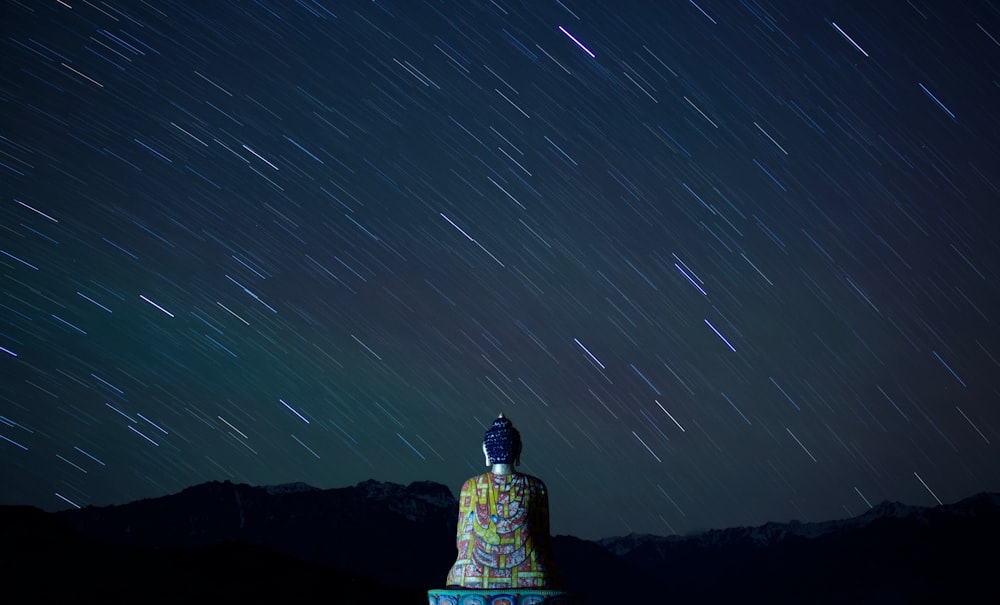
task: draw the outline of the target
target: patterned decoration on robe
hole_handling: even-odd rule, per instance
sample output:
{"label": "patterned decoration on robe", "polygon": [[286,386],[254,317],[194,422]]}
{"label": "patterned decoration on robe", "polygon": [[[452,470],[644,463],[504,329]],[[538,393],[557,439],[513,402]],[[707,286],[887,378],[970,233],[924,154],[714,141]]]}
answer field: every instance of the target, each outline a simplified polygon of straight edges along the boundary
{"label": "patterned decoration on robe", "polygon": [[458,557],[448,576],[448,584],[472,588],[504,588],[509,587],[548,588],[557,583],[558,572],[552,564],[549,545],[548,502],[546,487],[540,479],[522,473],[500,474],[485,473],[470,479],[463,485],[459,501],[459,516],[456,541]]}

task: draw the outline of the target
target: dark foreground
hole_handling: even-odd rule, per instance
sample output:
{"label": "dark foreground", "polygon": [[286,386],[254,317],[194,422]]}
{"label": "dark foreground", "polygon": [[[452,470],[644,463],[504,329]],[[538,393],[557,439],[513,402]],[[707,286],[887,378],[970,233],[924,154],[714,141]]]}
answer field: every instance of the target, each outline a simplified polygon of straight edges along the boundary
{"label": "dark foreground", "polygon": [[[431,484],[414,484],[408,487],[369,483],[350,488],[275,494],[261,487],[216,483],[197,486],[176,495],[120,506],[47,513],[31,507],[1,506],[3,603],[378,603],[425,603],[428,588],[439,588],[455,554],[449,531],[443,532],[454,518],[453,503]],[[808,604],[858,603],[886,604],[991,602],[999,593],[996,582],[996,545],[1000,539],[1000,496],[982,494],[952,505],[930,508],[907,507],[886,503],[858,518],[823,524],[770,524],[756,528],[734,528],[686,537],[629,536],[593,542],[562,535],[553,539],[556,556],[579,603],[727,603]]]}

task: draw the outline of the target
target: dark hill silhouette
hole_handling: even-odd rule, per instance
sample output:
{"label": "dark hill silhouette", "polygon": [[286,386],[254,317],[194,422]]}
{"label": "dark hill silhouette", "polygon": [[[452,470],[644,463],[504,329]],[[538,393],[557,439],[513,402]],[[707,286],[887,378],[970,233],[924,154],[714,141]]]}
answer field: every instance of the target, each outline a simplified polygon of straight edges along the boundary
{"label": "dark hill silhouette", "polygon": [[[448,487],[424,481],[405,486],[368,481],[353,487],[322,490],[299,484],[269,487],[214,482],[195,486],[173,495],[121,505],[45,513],[29,507],[0,507],[0,527],[5,537],[5,577],[26,578],[38,572],[52,581],[19,582],[37,602],[220,602],[339,603],[420,603],[427,589],[441,586],[455,555],[453,538],[458,505]],[[585,603],[621,602],[684,603],[972,603],[977,590],[994,595],[995,546],[1000,538],[1000,494],[981,494],[954,504],[929,508],[884,503],[855,518],[823,523],[771,523],[758,527],[715,530],[687,537],[629,536],[590,541],[568,536],[554,536],[553,549],[572,591]]]}
{"label": "dark hill silhouette", "polygon": [[86,537],[59,516],[26,506],[0,506],[0,533],[4,538],[0,566],[5,583],[4,603],[78,603],[171,605],[210,603],[214,604],[399,603],[418,603],[426,599],[422,591],[408,590],[331,569],[276,552],[265,547],[224,541],[191,549],[149,548],[108,543]]}
{"label": "dark hill silhouette", "polygon": [[[443,579],[451,563],[443,553],[453,549],[457,504],[451,492],[443,485],[419,481],[408,486],[368,481],[353,487],[323,490],[300,484],[265,487],[215,482],[190,487],[177,494],[118,506],[87,508],[56,513],[86,535],[105,542],[134,546],[180,549],[203,547],[224,541],[263,546],[280,553],[333,569],[360,575],[376,576],[387,583],[407,587],[418,587],[437,574]],[[373,561],[382,561],[385,569],[373,569]]]}

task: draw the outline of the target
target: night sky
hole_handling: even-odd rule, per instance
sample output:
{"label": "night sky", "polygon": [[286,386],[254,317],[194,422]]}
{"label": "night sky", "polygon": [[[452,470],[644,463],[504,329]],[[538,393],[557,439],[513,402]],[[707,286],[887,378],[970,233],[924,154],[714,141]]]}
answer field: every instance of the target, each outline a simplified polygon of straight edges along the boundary
{"label": "night sky", "polygon": [[557,0],[6,1],[0,7],[0,502],[54,510],[165,495],[211,479],[265,485],[300,481],[328,489],[367,480],[440,482],[457,491],[466,478],[482,471],[481,434],[501,411],[513,421],[525,441],[521,469],[549,484],[553,532],[595,538],[635,532],[669,534],[787,520],[821,521],[857,515],[885,499],[930,506],[1000,489],[1000,239],[1000,12],[992,2],[601,1]]}

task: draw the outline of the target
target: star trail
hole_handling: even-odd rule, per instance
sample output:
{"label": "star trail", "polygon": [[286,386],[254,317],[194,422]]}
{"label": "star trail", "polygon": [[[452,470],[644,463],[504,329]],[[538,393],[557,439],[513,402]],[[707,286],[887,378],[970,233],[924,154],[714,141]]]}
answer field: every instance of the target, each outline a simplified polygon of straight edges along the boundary
{"label": "star trail", "polygon": [[860,514],[884,499],[929,506],[1000,488],[1000,239],[1000,15],[989,2],[793,2],[493,0],[0,1],[0,502],[55,510],[166,495],[211,479],[266,485],[301,481],[326,489],[373,479],[403,483],[428,479],[457,489],[482,467],[481,436],[498,412],[509,416],[524,438],[521,468],[549,484],[553,532],[591,538],[638,533],[669,534],[793,519],[821,521]]}

